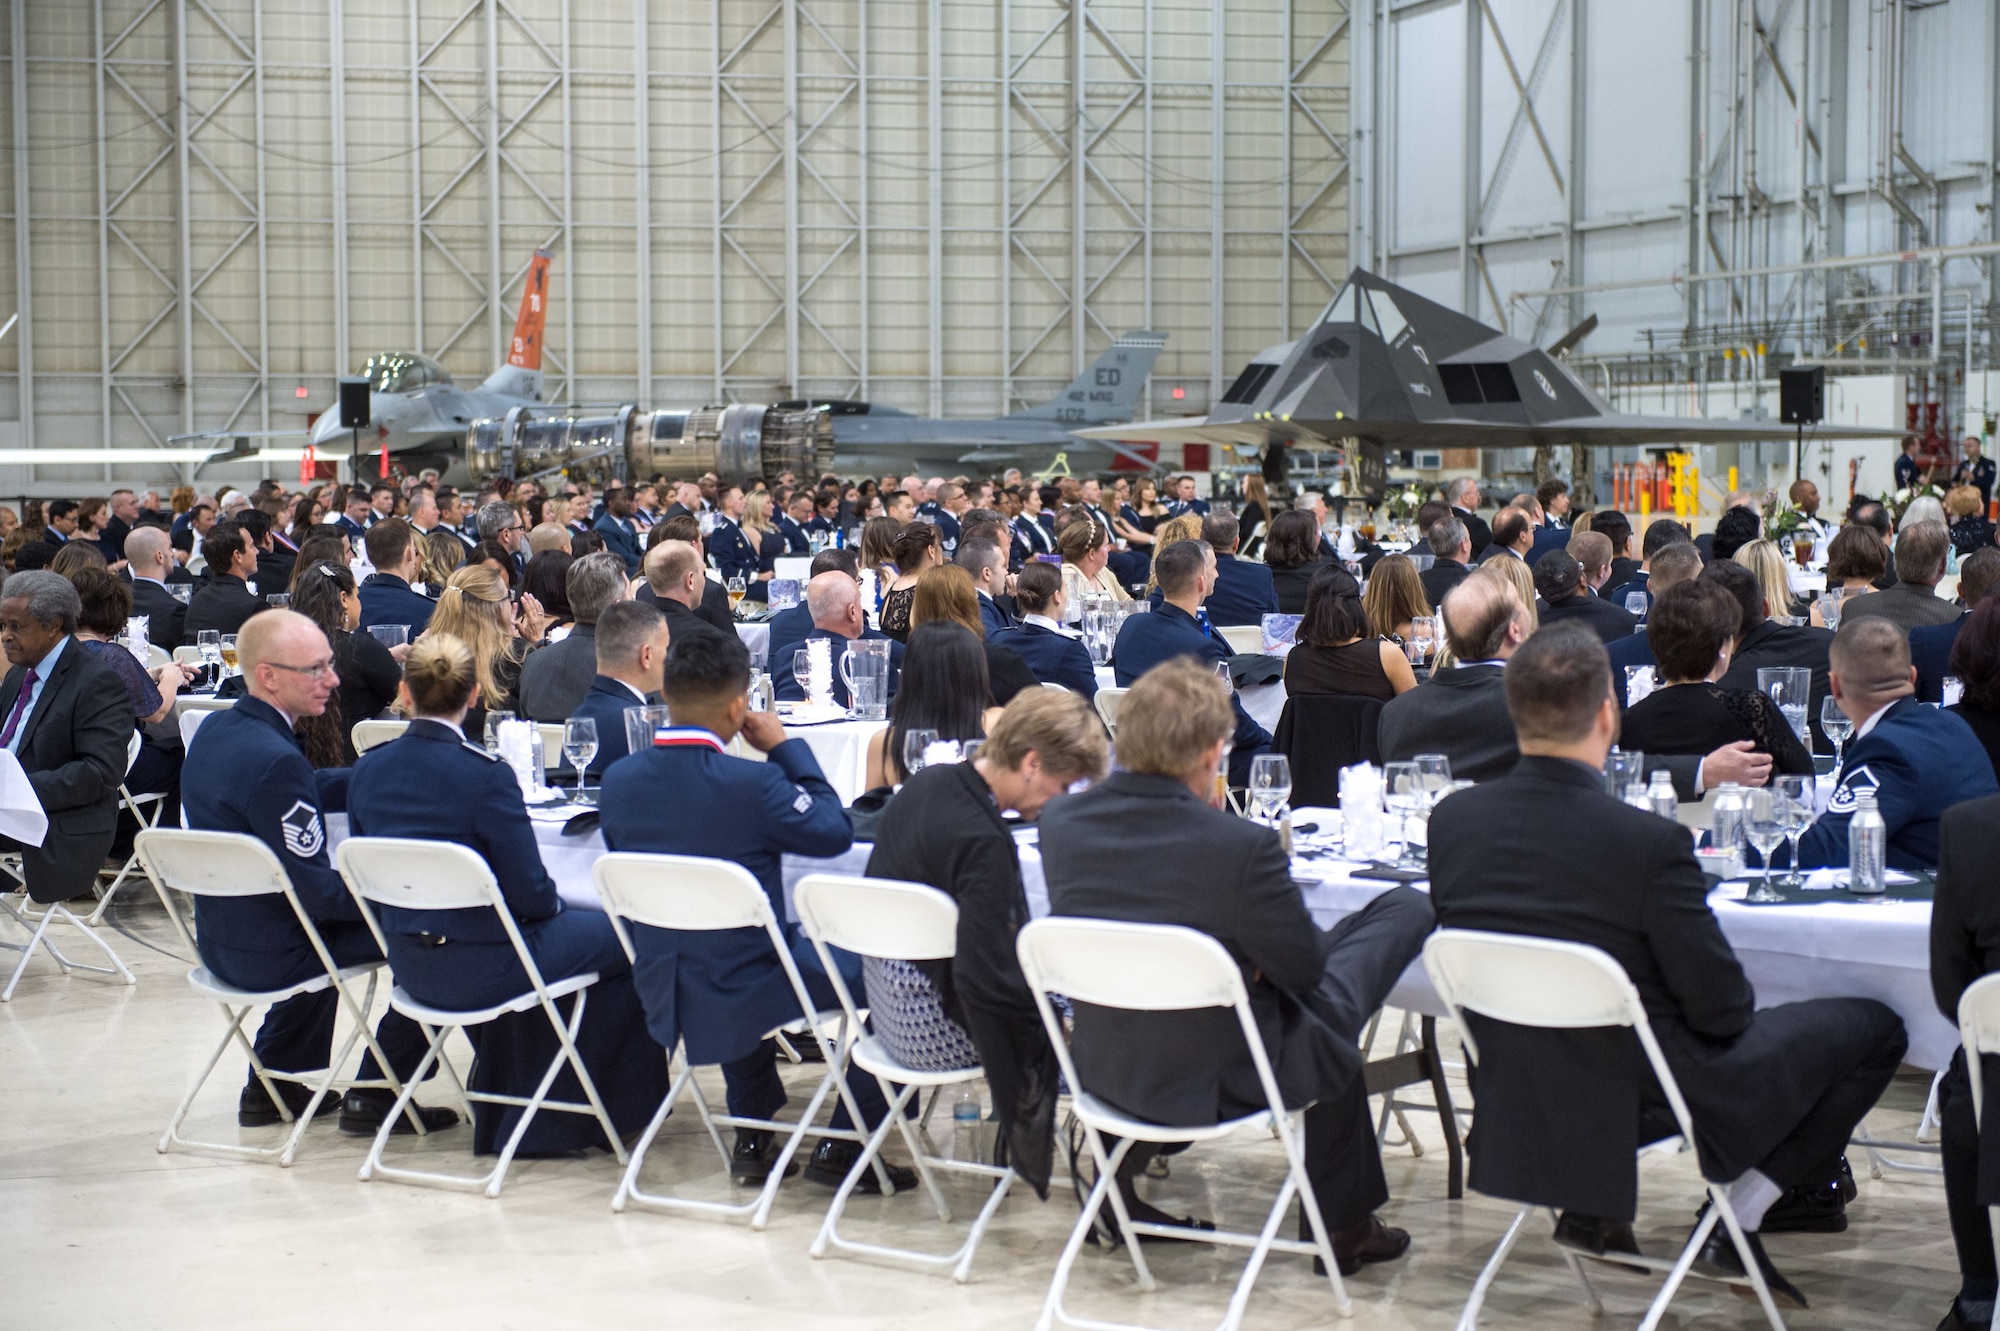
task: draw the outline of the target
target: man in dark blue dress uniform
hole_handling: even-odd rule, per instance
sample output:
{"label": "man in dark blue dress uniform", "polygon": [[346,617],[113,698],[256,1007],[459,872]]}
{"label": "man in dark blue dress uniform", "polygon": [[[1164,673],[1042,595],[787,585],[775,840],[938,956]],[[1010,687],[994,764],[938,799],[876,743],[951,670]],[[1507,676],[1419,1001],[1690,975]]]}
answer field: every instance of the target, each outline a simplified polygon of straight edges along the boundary
{"label": "man in dark blue dress uniform", "polygon": [[416,537],[414,529],[402,519],[390,518],[370,526],[364,540],[374,572],[363,580],[358,590],[362,610],[357,628],[363,632],[377,625],[404,625],[412,642],[423,633],[436,609],[436,597],[415,590],[413,584],[421,575],[426,547]]}
{"label": "man in dark blue dress uniform", "polygon": [[[846,814],[805,741],[788,739],[775,714],[748,710],[749,653],[737,640],[705,636],[673,644],[664,671],[664,692],[675,725],[656,735],[653,748],[618,761],[604,776],[600,802],[602,834],[611,850],[702,856],[734,861],[759,879],[816,1005],[831,1006],[834,994],[809,943],[787,917],[780,862],[786,853],[826,858],[849,850],[853,834]],[[722,1065],[730,1115],[771,1119],[787,1102],[769,1033],[801,1015],[788,978],[764,930],[685,932],[633,926],[634,974],[654,1037],[667,1048],[684,1039],[690,1063]],[[780,1145],[769,1130],[737,1130],[731,1177],[750,1184],[767,1179]],[[806,1176],[829,1186],[839,1186],[860,1150],[855,1142],[822,1141]],[[872,1127],[887,1109],[874,1078],[850,1073],[848,1080],[855,1102]],[[728,756],[724,746],[738,735],[768,757],[763,763]],[[893,1168],[890,1177],[899,1190],[915,1175]],[[859,958],[843,973],[850,986],[860,982]],[[834,1112],[834,1127],[851,1125],[844,1104]],[[860,1189],[880,1189],[872,1175]]]}
{"label": "man in dark blue dress uniform", "polygon": [[584,698],[568,719],[591,719],[595,725],[598,749],[586,768],[586,776],[600,779],[609,766],[629,753],[624,714],[632,708],[661,704],[660,689],[664,661],[672,643],[667,620],[654,605],[636,601],[619,601],[606,608],[598,618],[594,643],[597,671]]}
{"label": "man in dark blue dress uniform", "polygon": [[759,548],[746,537],[740,526],[745,509],[744,495],[739,487],[729,486],[719,495],[721,512],[713,529],[706,538],[706,548],[726,584],[730,579],[741,576],[747,584],[757,578],[761,565]]}
{"label": "man in dark blue dress uniform", "polygon": [[[335,963],[345,966],[382,958],[328,852],[323,811],[345,808],[347,770],[312,770],[292,729],[297,719],[321,714],[339,682],[326,638],[309,619],[287,610],[267,610],[246,622],[238,638],[238,658],[249,692],[234,708],[214,714],[197,730],[184,763],[182,802],[187,827],[254,835],[275,852]],[[288,903],[269,895],[238,898],[198,897],[195,906],[197,941],[203,965],[226,983],[259,992],[282,988],[324,972]],[[297,1072],[327,1067],[339,999],[331,988],[290,998],[269,1009],[255,1039],[256,1054],[268,1069]],[[377,1042],[400,1078],[413,1073],[428,1043],[415,1023],[391,1010],[377,1026]],[[341,1105],[340,1128],[349,1135],[374,1135],[395,1097],[385,1089],[351,1090]],[[239,1098],[239,1125],[257,1126],[278,1122],[280,1113],[254,1075]],[[450,1127],[459,1121],[454,1109],[420,1109],[427,1129]],[[308,1087],[277,1082],[294,1114],[311,1098]],[[361,1060],[360,1078],[383,1076],[371,1053]]]}
{"label": "man in dark blue dress uniform", "polygon": [[[1193,656],[1205,664],[1228,663],[1232,654],[1227,644],[1198,618],[1197,611],[1215,584],[1214,554],[1205,542],[1189,540],[1170,544],[1155,557],[1154,566],[1163,601],[1152,613],[1128,616],[1114,644],[1113,661],[1118,687],[1129,687],[1139,676],[1164,661],[1181,656]],[[1246,787],[1253,757],[1269,749],[1271,737],[1246,711],[1232,689],[1231,702],[1236,719],[1229,775],[1231,786]]]}
{"label": "man in dark blue dress uniform", "polygon": [[357,548],[361,546],[372,512],[367,490],[357,487],[347,491],[343,513],[334,520],[334,526],[349,537],[352,545]]}

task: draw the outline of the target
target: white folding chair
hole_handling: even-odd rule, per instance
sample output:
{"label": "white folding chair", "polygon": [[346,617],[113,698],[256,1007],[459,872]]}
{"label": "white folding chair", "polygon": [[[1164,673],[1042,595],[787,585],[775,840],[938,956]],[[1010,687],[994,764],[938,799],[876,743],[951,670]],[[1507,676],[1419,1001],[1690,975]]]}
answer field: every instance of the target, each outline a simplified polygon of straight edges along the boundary
{"label": "white folding chair", "polygon": [[[126,985],[136,985],[136,978],[108,942],[92,927],[101,921],[101,904],[88,920],[75,914],[65,902],[45,903],[37,915],[36,904],[27,892],[25,869],[14,856],[0,865],[0,871],[15,879],[21,898],[18,906],[0,894],[0,910],[29,932],[29,942],[22,944],[0,941],[0,949],[21,952],[21,957],[0,992],[0,1002],[10,1002],[29,961],[38,948],[46,950],[65,976],[75,971],[119,976]],[[61,922],[72,927],[102,951],[111,965],[101,966],[70,960],[57,946],[49,934],[50,924]],[[128,769],[132,757],[128,750]]]}
{"label": "white folding chair", "polygon": [[543,723],[537,722],[538,729],[544,746],[544,771],[553,771],[565,768],[567,764],[564,754],[565,723]]}
{"label": "white folding chair", "polygon": [[172,659],[175,663],[185,665],[202,665],[202,658],[198,646],[178,646],[172,649]]}
{"label": "white folding chair", "polygon": [[1232,652],[1238,654],[1258,654],[1264,652],[1262,627],[1254,626],[1217,626],[1217,630],[1228,644]]}
{"label": "white folding chair", "polygon": [[[156,1149],[164,1154],[174,1147],[292,1164],[301,1137],[323,1098],[357,1088],[400,1089],[367,1021],[381,961],[337,967],[311,919],[298,900],[284,868],[266,844],[249,834],[151,827],[136,834],[135,855],[156,890],[183,943],[194,954],[195,941],[168,891],[176,891],[191,897],[234,898],[275,895],[284,896],[323,968],[320,974],[275,991],[250,991],[229,985],[199,963],[187,974],[191,988],[219,1003],[227,1028],[177,1107]],[[195,1099],[232,1041],[243,1049],[256,1076],[291,1131],[282,1145],[265,1148],[189,1140],[179,1130]],[[270,1070],[263,1065],[242,1026],[255,1008],[333,987],[354,1026],[323,1072],[307,1073]],[[340,1078],[338,1074],[359,1040],[365,1042],[385,1074],[381,1079]],[[295,1116],[279,1092],[277,1081],[313,1086],[314,1094],[303,1112]],[[367,976],[365,994],[357,1002],[346,982]]]}
{"label": "white folding chair", "polygon": [[1114,687],[1100,687],[1095,694],[1094,703],[1095,709],[1108,730],[1115,734],[1118,712],[1124,697],[1130,691],[1126,688]]}
{"label": "white folding chair", "polygon": [[[840,1187],[809,1252],[816,1259],[824,1256],[828,1247],[924,1265],[951,1268],[955,1282],[965,1283],[986,1229],[1016,1177],[1014,1169],[938,1156],[926,1146],[903,1112],[911,1099],[927,1089],[984,1079],[981,1065],[947,1071],[922,1071],[902,1064],[863,1026],[859,1006],[839,972],[828,948],[837,947],[859,955],[899,961],[950,959],[955,953],[958,907],[945,893],[921,884],[844,875],[812,874],[798,882],[793,898],[800,925],[811,940],[839,998],[852,1041],[848,1056],[854,1066],[878,1079],[889,1109]],[[962,1246],[943,1256],[842,1238],[836,1227],[847,1203],[894,1126],[899,1130],[941,1222],[949,1224],[952,1216],[933,1172],[938,1169],[992,1180],[994,1185]]]}
{"label": "white folding chair", "polygon": [[1045,681],[1041,683],[1041,687],[1045,690],[1061,691],[1067,693],[1073,692],[1067,686],[1057,683]]}
{"label": "white folding chair", "polygon": [[[681,1045],[681,1068],[632,1154],[611,1207],[621,1213],[630,1202],[653,1209],[717,1216],[751,1216],[752,1229],[763,1230],[789,1162],[806,1136],[863,1142],[862,1130],[814,1126],[815,1118],[830,1093],[839,1095],[856,1125],[864,1123],[845,1081],[844,1066],[850,1043],[843,1032],[844,1016],[817,1012],[762,886],[747,870],[729,861],[674,855],[616,852],[606,854],[593,863],[592,879],[629,958],[638,959],[627,923],[691,932],[761,927],[765,932],[798,1000],[800,1014],[820,1037],[827,1068],[797,1123],[713,1113]],[[682,1094],[690,1097],[726,1168],[731,1158],[718,1127],[758,1129],[783,1134],[785,1142],[756,1198],[738,1205],[643,1191],[637,1183],[647,1152]],[[879,1176],[885,1196],[895,1192],[883,1169]]]}
{"label": "white folding chair", "polygon": [[[120,808],[131,813],[143,831],[157,826],[164,809],[165,792],[133,792],[130,788],[130,773],[143,744],[143,737],[136,729],[129,742],[126,778],[119,786]],[[136,843],[134,849],[110,884],[102,889],[96,908],[86,921],[93,926],[99,925],[114,896],[139,864]],[[148,805],[153,806],[150,819],[145,809]]]}
{"label": "white folding chair", "polygon": [[148,644],[148,669],[155,669],[172,661],[172,657],[167,650],[156,644]]}
{"label": "white folding chair", "polygon": [[[1964,991],[1958,1005],[1958,1023],[1966,1061],[1976,1127],[1982,1123],[1984,1090],[1981,1055],[2000,1052],[2000,973],[1983,976]],[[2000,1206],[1987,1208],[1996,1258],[2000,1260]]]}
{"label": "white folding chair", "polygon": [[[1463,1013],[1470,1011],[1513,1025],[1555,1030],[1628,1027],[1635,1033],[1674,1115],[1683,1144],[1696,1140],[1689,1109],[1657,1041],[1637,991],[1617,961],[1597,948],[1570,942],[1513,934],[1443,929],[1430,936],[1424,950],[1424,967],[1459,1027],[1468,1062],[1477,1065],[1480,1053]],[[1667,1277],[1641,1325],[1641,1331],[1654,1331],[1719,1219],[1728,1232],[1772,1329],[1783,1331],[1785,1326],[1722,1185],[1706,1182],[1710,1206],[1674,1263],[1622,1253],[1606,1257],[1609,1263],[1666,1271]],[[1474,1331],[1485,1295],[1535,1206],[1522,1206],[1477,1280],[1458,1324],[1459,1331]],[[1564,1249],[1563,1256],[1582,1287],[1593,1315],[1603,1308],[1576,1255]]]}
{"label": "white folding chair", "polygon": [[[1027,924],[1017,938],[1017,953],[1072,1096],[1071,1109],[1082,1126],[1097,1170],[1096,1182],[1062,1253],[1036,1328],[1045,1331],[1055,1322],[1096,1331],[1138,1331],[1125,1325],[1075,1317],[1064,1308],[1063,1296],[1073,1266],[1102,1206],[1109,1199],[1142,1292],[1156,1288],[1139,1237],[1155,1236],[1250,1248],[1252,1252],[1217,1331],[1233,1331],[1240,1326],[1252,1288],[1272,1251],[1316,1256],[1323,1262],[1340,1318],[1352,1317],[1352,1308],[1303,1159],[1303,1108],[1286,1110],[1236,962],[1215,938],[1186,927],[1048,916]],[[1234,1009],[1268,1103],[1266,1109],[1232,1120],[1199,1126],[1168,1126],[1131,1118],[1090,1094],[1074,1065],[1066,1036],[1050,998],[1055,994],[1096,1006],[1133,1011],[1176,1011],[1206,1008]],[[1259,1234],[1132,1221],[1114,1181],[1122,1161],[1135,1142],[1192,1143],[1214,1140],[1246,1128],[1275,1135],[1287,1158],[1288,1174]],[[1314,1236],[1311,1242],[1276,1237],[1296,1195]],[[1103,1134],[1121,1139],[1107,1156]]]}
{"label": "white folding chair", "polygon": [[[386,953],[386,942],[374,908],[384,904],[412,910],[493,909],[529,981],[529,989],[504,1002],[476,1009],[438,1008],[415,1000],[399,983],[391,989],[390,1006],[421,1025],[431,1040],[427,1052],[382,1124],[358,1176],[365,1182],[375,1177],[424,1186],[484,1191],[489,1198],[498,1197],[516,1150],[537,1113],[544,1109],[595,1116],[620,1163],[628,1154],[574,1043],[585,1014],[588,989],[600,978],[592,971],[546,984],[523,939],[488,864],[470,848],[450,842],[398,838],[353,837],[339,844],[335,862],[371,931]],[[433,1060],[445,1067],[463,1100],[517,1106],[523,1110],[493,1169],[481,1177],[390,1167],[381,1160],[396,1118],[404,1113]],[[441,1051],[452,1031],[538,1008],[547,1016],[559,1044],[532,1097],[468,1090]],[[576,1076],[588,1103],[549,1100],[547,1094],[566,1063]],[[574,1005],[567,1023],[555,1005],[555,999],[574,994]]]}
{"label": "white folding chair", "polygon": [[393,719],[369,719],[356,722],[351,729],[351,740],[358,755],[401,736],[408,728],[408,721]]}

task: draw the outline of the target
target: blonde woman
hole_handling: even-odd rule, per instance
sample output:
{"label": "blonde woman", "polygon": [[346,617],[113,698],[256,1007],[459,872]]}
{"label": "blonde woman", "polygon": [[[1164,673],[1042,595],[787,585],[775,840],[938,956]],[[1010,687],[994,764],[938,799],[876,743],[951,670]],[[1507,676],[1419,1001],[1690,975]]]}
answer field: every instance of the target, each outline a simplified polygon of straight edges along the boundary
{"label": "blonde woman", "polygon": [[455,534],[443,529],[436,529],[424,537],[424,554],[422,578],[427,587],[442,588],[447,585],[452,574],[466,564],[466,546]]}
{"label": "blonde woman", "polygon": [[747,600],[768,601],[769,585],[775,574],[775,559],[785,553],[786,539],[772,520],[770,495],[762,490],[748,493],[744,499],[744,512],[740,527],[746,539],[758,553],[759,569],[747,592]]}
{"label": "blonde woman", "polygon": [[1413,563],[1403,554],[1391,554],[1379,561],[1368,578],[1363,601],[1370,632],[1400,644],[1406,643],[1412,635],[1412,622],[1415,617],[1431,615],[1431,607]]}
{"label": "blonde woman", "polygon": [[1801,613],[1790,590],[1785,560],[1776,543],[1767,539],[1759,539],[1739,547],[1731,557],[1733,561],[1749,569],[1756,577],[1765,599],[1769,615],[1791,617]]}
{"label": "blonde woman", "polygon": [[1526,608],[1529,621],[1528,633],[1532,634],[1539,626],[1539,618],[1536,609],[1537,594],[1534,586],[1532,573],[1526,561],[1514,558],[1500,557],[1485,561],[1473,570],[1472,576],[1488,576],[1512,586]]}
{"label": "blonde woman", "polygon": [[450,575],[425,635],[436,633],[462,639],[473,652],[480,698],[468,723],[467,735],[483,736],[486,709],[518,711],[517,691],[521,665],[547,629],[548,617],[533,596],[524,592],[518,612],[508,593],[507,581],[497,570],[481,565],[461,568]]}
{"label": "blonde woman", "polygon": [[[1154,531],[1153,545],[1154,551],[1161,551],[1181,540],[1201,540],[1201,517],[1190,513],[1162,521]],[[1146,594],[1149,598],[1158,586],[1156,574],[1149,572]]]}
{"label": "blonde woman", "polygon": [[1105,594],[1118,601],[1129,600],[1129,596],[1107,566],[1112,547],[1110,531],[1079,509],[1078,516],[1059,529],[1056,539],[1057,549],[1063,560],[1062,570],[1065,600],[1073,622],[1080,619],[1083,595],[1087,592]]}

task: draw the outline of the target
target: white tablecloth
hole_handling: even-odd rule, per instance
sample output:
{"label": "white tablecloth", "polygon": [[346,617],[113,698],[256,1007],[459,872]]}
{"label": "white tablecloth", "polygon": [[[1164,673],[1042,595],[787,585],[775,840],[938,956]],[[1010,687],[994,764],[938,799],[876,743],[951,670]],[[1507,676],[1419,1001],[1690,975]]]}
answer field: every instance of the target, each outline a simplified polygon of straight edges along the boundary
{"label": "white tablecloth", "polygon": [[41,846],[46,836],[48,817],[35,792],[30,779],[14,753],[0,748],[0,834],[29,846]]}
{"label": "white tablecloth", "polygon": [[[1748,906],[1716,897],[1710,902],[1755,991],[1759,1008],[1816,997],[1855,996],[1877,998],[1900,1014],[1909,1033],[1908,1063],[1928,1070],[1944,1067],[1958,1043],[1955,1028],[1937,1013],[1931,991],[1929,967],[1929,903],[1832,901],[1798,906]],[[1350,876],[1357,865],[1324,859],[1294,861],[1293,872],[1316,924],[1324,928],[1364,907],[1392,884]],[[579,908],[600,909],[590,878],[590,864],[605,850],[600,835],[564,839],[559,825],[537,824],[536,831],[544,862],[564,899]],[[799,880],[811,872],[863,873],[872,847],[862,842],[844,855],[824,860],[785,856],[784,877],[787,900]],[[1389,996],[1391,1006],[1432,1016],[1447,1015],[1419,962],[1414,961]],[[1039,852],[1026,830],[1020,852],[1025,891],[1034,916],[1048,913],[1048,896]]]}
{"label": "white tablecloth", "polygon": [[[1267,684],[1254,686],[1237,691],[1247,713],[1268,732],[1275,733],[1287,697],[1282,679]],[[1115,669],[1110,666],[1098,666],[1093,669],[1099,689],[1116,687]]]}
{"label": "white tablecloth", "polygon": [[770,630],[768,622],[758,623],[736,623],[735,628],[739,639],[749,651],[755,668],[768,670],[768,653]]}
{"label": "white tablecloth", "polygon": [[[819,725],[786,727],[787,738],[804,739],[813,752],[825,777],[839,795],[843,805],[849,804],[867,789],[867,751],[870,737],[888,727],[885,721],[839,721]],[[738,741],[731,750],[751,758],[759,757]]]}

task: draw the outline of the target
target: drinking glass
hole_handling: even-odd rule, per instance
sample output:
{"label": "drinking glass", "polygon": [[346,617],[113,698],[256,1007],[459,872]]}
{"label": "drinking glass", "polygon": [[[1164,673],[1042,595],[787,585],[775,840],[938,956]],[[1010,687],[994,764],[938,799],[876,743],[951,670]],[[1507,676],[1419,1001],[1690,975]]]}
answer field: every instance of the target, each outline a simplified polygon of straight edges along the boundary
{"label": "drinking glass", "polygon": [[1605,770],[1606,791],[1616,798],[1621,798],[1626,787],[1635,781],[1644,784],[1643,764],[1644,754],[1638,751],[1627,751],[1613,745],[1607,756]]}
{"label": "drinking glass", "polygon": [[1854,729],[1854,722],[1839,706],[1836,699],[1830,696],[1823,700],[1820,713],[1821,728],[1835,747],[1836,773],[1840,770],[1845,743]]}
{"label": "drinking glass", "polygon": [[219,668],[222,662],[221,635],[218,630],[199,630],[197,636],[197,651],[211,682],[219,683]]}
{"label": "drinking glass", "polygon": [[914,775],[925,767],[925,757],[928,747],[938,739],[937,730],[926,728],[913,728],[906,731],[903,738],[901,765],[905,780]]}
{"label": "drinking glass", "polygon": [[1809,532],[1798,532],[1792,536],[1792,552],[1798,566],[1802,570],[1809,567],[1815,548],[1815,539]]}
{"label": "drinking glass", "polygon": [[794,679],[805,700],[810,701],[810,652],[802,647],[795,651],[793,657]]}
{"label": "drinking glass", "polygon": [[1427,658],[1436,639],[1435,620],[1428,616],[1417,616],[1412,619],[1412,635],[1421,657]]}
{"label": "drinking glass", "polygon": [[1791,850],[1791,862],[1783,885],[1798,888],[1803,881],[1798,868],[1799,841],[1814,820],[1813,778],[1803,775],[1781,775],[1774,776],[1771,788],[1784,802],[1785,835]]}
{"label": "drinking glass", "polygon": [[184,605],[190,604],[193,589],[191,585],[185,584],[167,584],[167,592]]}
{"label": "drinking glass", "polygon": [[368,633],[386,648],[392,649],[405,644],[409,641],[409,626],[400,624],[380,624],[369,627]]}
{"label": "drinking glass", "polygon": [[1383,765],[1384,802],[1391,815],[1391,836],[1403,846],[1396,860],[1397,867],[1422,867],[1415,860],[1415,839],[1410,830],[1409,822],[1426,811],[1428,804],[1424,794],[1422,774],[1416,762],[1391,762]]}
{"label": "drinking glass", "polygon": [[1423,787],[1433,805],[1451,790],[1453,784],[1448,755],[1428,753],[1415,755],[1414,761],[1419,770]]}
{"label": "drinking glass", "polygon": [[498,753],[499,727],[501,723],[516,720],[515,712],[500,710],[488,710],[485,716],[484,731],[484,746],[491,752]]}
{"label": "drinking glass", "polygon": [[1627,685],[1627,707],[1635,706],[1649,696],[1656,686],[1655,667],[1650,665],[1628,665],[1624,667]]}
{"label": "drinking glass", "polygon": [[1830,588],[1819,594],[1818,603],[1826,628],[1837,631],[1841,616],[1841,604],[1844,593],[1844,588]]}
{"label": "drinking glass", "polygon": [[1292,787],[1292,778],[1287,755],[1275,753],[1263,753],[1253,758],[1249,779],[1253,811],[1275,820],[1278,812],[1288,801]]}
{"label": "drinking glass", "polygon": [[1745,791],[1744,829],[1746,838],[1758,851],[1763,863],[1763,872],[1759,884],[1745,899],[1750,902],[1765,903],[1783,901],[1784,897],[1772,887],[1769,856],[1786,838],[1785,798],[1774,789],[1763,788]]}
{"label": "drinking glass", "polygon": [[1807,713],[1810,693],[1811,671],[1804,667],[1762,667],[1757,670],[1758,691],[1770,696],[1795,734],[1804,742],[1807,732]]}
{"label": "drinking glass", "polygon": [[228,672],[234,675],[237,671],[238,660],[237,647],[237,634],[222,634],[219,640],[220,659]]}
{"label": "drinking glass", "polygon": [[598,752],[599,742],[594,719],[586,717],[576,717],[565,721],[563,744],[564,753],[575,769],[577,782],[576,801],[582,803],[585,769]]}
{"label": "drinking glass", "polygon": [[289,593],[273,593],[265,596],[266,604],[274,608],[287,608],[289,604]]}
{"label": "drinking glass", "polygon": [[732,612],[736,610],[747,594],[747,582],[741,573],[731,576],[726,585],[726,590]]}
{"label": "drinking glass", "polygon": [[1649,602],[1646,592],[1635,591],[1626,593],[1624,603],[1625,609],[1636,619],[1642,620],[1647,616]]}

